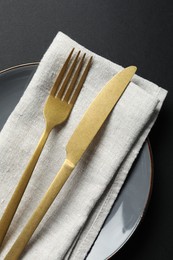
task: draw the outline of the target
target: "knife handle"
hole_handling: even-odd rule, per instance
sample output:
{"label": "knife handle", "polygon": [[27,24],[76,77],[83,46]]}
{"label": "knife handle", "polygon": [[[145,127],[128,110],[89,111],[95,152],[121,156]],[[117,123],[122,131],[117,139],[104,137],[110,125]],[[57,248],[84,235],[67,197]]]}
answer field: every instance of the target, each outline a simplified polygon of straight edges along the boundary
{"label": "knife handle", "polygon": [[20,234],[10,250],[4,260],[17,260],[23,251],[29,240],[44,216],[56,197],[61,189],[73,170],[75,166],[68,160],[66,159],[63,164],[61,168],[55,177],[41,201],[29,220]]}

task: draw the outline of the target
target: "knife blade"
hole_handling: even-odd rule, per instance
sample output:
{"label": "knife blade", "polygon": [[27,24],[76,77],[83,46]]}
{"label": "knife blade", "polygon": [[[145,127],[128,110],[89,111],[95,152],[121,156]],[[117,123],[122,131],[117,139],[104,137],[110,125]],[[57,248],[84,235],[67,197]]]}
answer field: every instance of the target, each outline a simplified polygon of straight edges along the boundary
{"label": "knife blade", "polygon": [[108,82],[88,108],[76,129],[70,139],[66,147],[67,157],[68,160],[75,165],[79,160],[84,152],[87,148],[111,111],[125,90],[132,77],[136,71],[137,68],[135,66],[131,66],[124,69],[116,75]]}
{"label": "knife blade", "polygon": [[135,66],[129,66],[121,71],[110,80],[101,91],[91,104],[85,113],[83,117],[75,130],[66,146],[66,158],[61,168],[55,177],[41,201],[15,242],[5,258],[5,260],[15,260],[19,258],[24,249],[35,230],[51,205],[56,197],[78,162],[85,151],[103,124],[115,105],[119,100],[137,69]]}

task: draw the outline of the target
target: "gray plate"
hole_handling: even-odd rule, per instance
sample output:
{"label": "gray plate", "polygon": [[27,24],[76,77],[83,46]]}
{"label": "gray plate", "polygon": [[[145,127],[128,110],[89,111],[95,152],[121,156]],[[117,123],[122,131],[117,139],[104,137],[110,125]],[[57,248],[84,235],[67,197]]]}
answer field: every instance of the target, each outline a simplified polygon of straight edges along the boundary
{"label": "gray plate", "polygon": [[[150,197],[153,175],[150,150],[148,142],[146,142],[142,149],[129,174],[128,178],[119,195],[108,217],[87,258],[87,260],[95,260],[97,259],[102,260],[109,257],[117,252],[128,240],[134,232],[139,224],[143,216]],[[0,72],[0,129],[1,129],[12,111],[19,100],[33,75],[38,65],[37,63],[32,63],[14,67]]]}

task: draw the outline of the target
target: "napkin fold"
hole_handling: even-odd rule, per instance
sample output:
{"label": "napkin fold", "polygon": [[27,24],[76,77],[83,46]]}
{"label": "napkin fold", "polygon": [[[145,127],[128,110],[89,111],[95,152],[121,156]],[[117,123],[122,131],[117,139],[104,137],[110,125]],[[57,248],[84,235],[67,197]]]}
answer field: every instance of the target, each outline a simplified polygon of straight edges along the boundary
{"label": "napkin fold", "polygon": [[[61,259],[79,260],[85,258],[100,230],[124,182],[129,171],[157,117],[167,93],[167,91],[140,77],[136,74],[106,122],[78,164],[39,226],[27,246],[22,259],[54,260]],[[19,207],[5,240],[5,245],[0,256],[2,260],[18,236],[62,164],[65,158],[65,146],[87,108],[103,87],[122,67],[88,50],[61,32],[59,32],[46,52],[41,61],[36,72],[22,97],[1,131],[0,138],[0,218],[19,180],[24,169],[34,150],[44,128],[43,109],[45,101],[58,71],[61,67],[73,46],[77,50],[85,51],[88,55],[93,55],[93,64],[76,103],[67,122],[53,130],[45,146],[30,182]]]}

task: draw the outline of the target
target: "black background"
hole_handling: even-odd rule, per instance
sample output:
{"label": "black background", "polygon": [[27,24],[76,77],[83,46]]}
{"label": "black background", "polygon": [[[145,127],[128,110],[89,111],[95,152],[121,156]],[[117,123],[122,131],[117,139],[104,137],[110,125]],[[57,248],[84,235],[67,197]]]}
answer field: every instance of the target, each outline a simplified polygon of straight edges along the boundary
{"label": "black background", "polygon": [[0,70],[16,65],[35,61],[39,61],[58,31],[62,31],[84,46],[101,55],[123,66],[131,65],[132,64],[137,66],[139,75],[148,79],[167,89],[169,92],[159,117],[149,136],[153,152],[155,173],[152,197],[147,212],[143,221],[135,233],[125,246],[117,253],[115,258],[118,260],[134,259],[133,260],[165,260],[173,259],[173,155],[172,151],[173,139],[173,106],[172,104],[173,96],[173,8],[172,1],[164,0],[160,1],[148,0],[72,0],[0,0]]}

